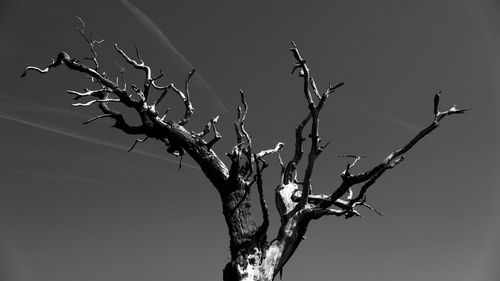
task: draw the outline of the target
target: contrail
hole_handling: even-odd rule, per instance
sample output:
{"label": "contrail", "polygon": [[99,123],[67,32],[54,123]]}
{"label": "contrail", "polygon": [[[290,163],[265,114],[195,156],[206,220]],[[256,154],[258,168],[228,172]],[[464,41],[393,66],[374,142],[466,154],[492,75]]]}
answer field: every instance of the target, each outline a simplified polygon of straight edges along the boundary
{"label": "contrail", "polygon": [[398,125],[403,128],[408,130],[412,132],[419,132],[422,128],[405,120],[388,114],[383,113],[380,115],[388,121]]}
{"label": "contrail", "polygon": [[[81,118],[84,117],[88,117],[84,114],[73,110],[63,109],[55,107],[49,106],[24,99],[22,99],[6,95],[0,93],[0,107],[5,107],[7,112],[12,111],[17,111],[17,112],[21,111],[28,112],[51,113],[67,116],[69,115]],[[2,101],[6,99],[6,102]]]}
{"label": "contrail", "polygon": [[[29,126],[48,131],[62,135],[70,137],[83,141],[96,144],[114,148],[119,149],[124,151],[128,150],[128,147],[105,141],[72,133],[59,129],[51,127],[41,124],[19,118],[11,116],[5,114],[0,112],[0,119],[3,119],[18,123]],[[142,150],[133,150],[132,152],[142,155],[158,159],[167,161],[173,163],[178,164],[178,162],[172,159]],[[183,163],[182,165],[193,169],[200,170],[199,166],[192,165],[188,163]]]}
{"label": "contrail", "polygon": [[60,176],[33,172],[18,170],[7,170],[10,172],[24,175],[32,177],[34,177],[51,180],[56,181],[63,181],[80,182],[94,184],[103,184],[103,182],[97,181],[87,177],[83,177],[70,175],[62,175]]}
{"label": "contrail", "polygon": [[341,106],[350,110],[354,110],[365,113],[369,113],[373,117],[382,119],[386,121],[397,125],[409,131],[414,132],[419,132],[422,128],[401,118],[385,113],[380,112],[375,110],[371,107],[360,104],[345,103]]}
{"label": "contrail", "polygon": [[[193,69],[193,65],[188,61],[186,57],[181,54],[173,45],[168,38],[156,24],[142,11],[127,0],[117,0],[120,2],[133,14],[138,18],[141,23],[145,26],[147,30],[153,34],[168,50],[174,54],[176,58],[180,60],[184,65],[189,67],[189,70]],[[222,110],[225,114],[229,112],[217,95],[213,91],[206,80],[197,72],[195,74],[198,78],[203,87],[207,89],[213,99],[210,99],[210,101],[218,110]]]}

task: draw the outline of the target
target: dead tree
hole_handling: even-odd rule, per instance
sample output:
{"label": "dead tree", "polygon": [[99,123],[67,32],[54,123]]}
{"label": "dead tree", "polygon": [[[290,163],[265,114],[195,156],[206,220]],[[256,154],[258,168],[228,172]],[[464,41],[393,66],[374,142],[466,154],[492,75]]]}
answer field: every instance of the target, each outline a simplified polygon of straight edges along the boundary
{"label": "dead tree", "polygon": [[[160,140],[165,146],[168,153],[181,157],[187,153],[198,165],[220,195],[224,218],[229,231],[231,261],[223,268],[223,280],[273,280],[296,251],[304,237],[309,223],[325,216],[335,216],[349,218],[360,216],[358,209],[360,205],[379,214],[366,200],[367,191],[386,171],[393,168],[405,159],[405,154],[423,138],[437,128],[446,116],[463,113],[467,111],[453,106],[444,112],[439,110],[440,91],[434,97],[432,122],[402,147],[393,151],[377,165],[365,172],[353,173],[352,169],[363,156],[349,155],[342,156],[353,159],[341,173],[341,184],[328,194],[312,194],[311,183],[315,162],[328,144],[321,141],[319,133],[319,115],[328,98],[344,83],[330,84],[325,91],[320,92],[306,62],[293,42],[290,49],[294,62],[291,74],[297,73],[302,82],[302,89],[307,105],[305,116],[295,129],[294,155],[288,162],[284,163],[278,153],[283,146],[281,142],[271,149],[259,152],[253,150],[251,136],[244,127],[248,109],[244,93],[240,91],[242,107],[238,107],[235,124],[236,144],[227,155],[231,163],[227,166],[214,151],[213,147],[221,137],[216,127],[218,116],[211,119],[200,133],[186,129],[195,111],[190,98],[189,83],[196,70],[188,73],[182,90],[173,84],[163,84],[159,81],[164,75],[161,71],[156,76],[150,67],[145,63],[136,48],[136,58],[132,58],[115,43],[115,49],[125,62],[144,74],[144,83],[140,87],[132,84],[128,88],[122,72],[114,81],[99,69],[99,59],[96,52],[96,45],[102,42],[93,39],[86,33],[84,28],[78,29],[90,49],[91,57],[85,58],[91,65],[87,65],[61,51],[52,62],[44,69],[29,65],[23,73],[23,78],[30,70],[44,74],[57,67],[62,66],[87,76],[94,88],[81,91],[67,90],[77,100],[87,100],[72,106],[97,106],[103,113],[83,123],[88,124],[99,119],[110,119],[115,122],[112,126],[130,135],[142,136],[135,141],[130,150],[138,143],[150,139]],[[272,240],[268,240],[269,212],[263,193],[263,172],[268,165],[264,158],[271,154],[278,154],[281,166],[280,184],[275,188],[275,200],[281,223],[278,233]],[[183,116],[178,120],[170,119],[165,112],[159,109],[168,92],[173,92],[185,108]],[[251,205],[249,191],[255,185],[259,195],[260,211],[263,215],[262,223],[257,225]],[[112,106],[119,103],[129,108],[137,114],[141,121],[139,125],[131,125],[123,114]],[[299,166],[303,157],[304,129],[309,128],[310,149],[303,164],[302,179],[297,179]],[[354,192],[353,186],[360,186]]]}

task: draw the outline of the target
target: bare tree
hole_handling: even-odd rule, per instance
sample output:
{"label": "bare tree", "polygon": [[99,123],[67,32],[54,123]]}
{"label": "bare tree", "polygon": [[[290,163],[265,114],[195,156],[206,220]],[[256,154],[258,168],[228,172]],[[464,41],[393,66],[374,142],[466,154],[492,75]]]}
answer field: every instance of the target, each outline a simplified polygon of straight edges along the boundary
{"label": "bare tree", "polygon": [[[67,90],[76,100],[89,99],[85,102],[73,103],[75,107],[86,107],[96,105],[103,113],[83,123],[88,124],[99,119],[109,118],[114,121],[113,126],[130,135],[143,136],[135,141],[129,151],[138,143],[150,139],[160,140],[165,146],[168,153],[180,158],[187,153],[198,165],[220,195],[223,213],[229,231],[231,261],[224,266],[223,280],[273,280],[281,271],[303,240],[309,223],[325,216],[341,216],[348,218],[359,216],[358,207],[363,206],[374,212],[381,214],[366,202],[367,190],[388,170],[393,168],[405,159],[405,154],[423,138],[437,128],[445,116],[465,113],[466,110],[453,107],[445,111],[439,111],[440,91],[434,97],[432,122],[402,147],[393,151],[377,165],[363,173],[352,173],[352,169],[363,156],[349,155],[341,156],[353,159],[341,173],[342,183],[328,194],[313,194],[311,182],[315,162],[328,144],[321,141],[319,133],[319,115],[328,98],[344,83],[330,85],[321,93],[305,61],[293,41],[290,49],[294,60],[292,74],[298,73],[307,105],[305,116],[295,129],[294,156],[285,164],[278,153],[284,144],[278,142],[274,148],[258,152],[253,150],[251,137],[245,128],[245,124],[248,108],[244,93],[240,92],[242,105],[237,108],[237,117],[235,122],[236,144],[227,155],[231,163],[227,167],[212,148],[221,137],[216,127],[218,116],[211,119],[199,133],[186,129],[195,109],[190,100],[189,83],[195,72],[194,68],[188,73],[182,90],[172,84],[161,84],[160,79],[165,75],[160,71],[157,76],[144,61],[136,48],[136,58],[132,58],[116,44],[114,46],[119,55],[135,69],[144,73],[144,82],[142,86],[130,85],[128,88],[121,69],[119,76],[114,81],[100,70],[95,46],[103,41],[94,40],[85,30],[84,21],[78,30],[90,49],[91,57],[85,58],[91,65],[87,65],[63,52],[59,53],[49,66],[44,69],[29,65],[23,73],[23,78],[30,70],[44,74],[61,65],[87,76],[94,88],[82,91]],[[275,190],[275,200],[281,223],[278,233],[272,240],[268,240],[269,212],[263,193],[263,171],[268,165],[264,159],[271,154],[277,154],[281,165],[280,183]],[[178,120],[171,119],[159,107],[168,92],[174,92],[184,106],[184,115]],[[251,206],[250,189],[255,185],[259,195],[260,212],[263,216],[262,223],[258,226]],[[118,103],[132,109],[142,121],[137,125],[130,125],[123,114],[111,106]],[[305,160],[301,179],[297,179],[299,165],[303,157],[304,129],[309,128],[310,149]],[[359,186],[355,193],[353,186]]]}

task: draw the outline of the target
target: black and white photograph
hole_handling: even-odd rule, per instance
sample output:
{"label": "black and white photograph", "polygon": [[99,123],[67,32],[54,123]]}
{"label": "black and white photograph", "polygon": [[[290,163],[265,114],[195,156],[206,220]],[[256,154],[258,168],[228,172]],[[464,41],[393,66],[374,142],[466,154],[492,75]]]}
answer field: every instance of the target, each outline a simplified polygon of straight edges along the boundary
{"label": "black and white photograph", "polygon": [[500,281],[500,0],[350,0],[306,1],[0,0],[0,281],[280,281]]}

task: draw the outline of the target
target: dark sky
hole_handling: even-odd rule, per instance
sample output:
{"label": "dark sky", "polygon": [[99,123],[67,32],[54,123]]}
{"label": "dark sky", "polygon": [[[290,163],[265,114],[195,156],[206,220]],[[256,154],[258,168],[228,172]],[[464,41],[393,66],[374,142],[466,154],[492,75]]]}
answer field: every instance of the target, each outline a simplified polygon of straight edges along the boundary
{"label": "dark sky", "polygon": [[[119,65],[126,66],[112,49],[115,42],[132,54],[136,44],[144,60],[157,70],[162,69],[170,81],[181,85],[191,63],[202,74],[194,79],[191,93],[196,111],[189,130],[200,130],[210,117],[220,114],[219,126],[224,138],[215,148],[221,158],[236,143],[232,126],[239,101],[238,89],[245,89],[250,107],[247,125],[256,149],[268,149],[280,141],[286,143],[283,158],[292,156],[293,130],[307,110],[298,77],[290,75],[293,59],[288,49],[293,39],[305,57],[320,88],[341,81],[347,84],[331,97],[322,112],[320,137],[332,142],[317,163],[313,180],[316,193],[329,193],[340,183],[340,173],[347,163],[336,155],[355,153],[368,155],[357,167],[361,172],[377,163],[432,121],[432,98],[436,90],[443,90],[441,110],[457,105],[474,108],[469,114],[445,119],[441,127],[411,151],[406,161],[386,174],[370,191],[368,201],[386,215],[381,217],[362,209],[365,219],[324,218],[311,224],[305,241],[284,269],[284,280],[406,280],[495,281],[500,279],[499,135],[500,45],[500,5],[495,1],[256,1],[216,3],[212,1],[130,1],[66,1],[4,0],[0,2],[0,75],[1,79],[0,104],[0,281],[98,281],[221,280],[223,265],[229,260],[228,239],[217,194],[191,160],[186,158],[180,173],[177,169],[178,159],[170,157],[158,143],[141,144],[134,154],[125,152],[135,139],[109,127],[108,119],[84,127],[81,123],[97,113],[95,109],[71,108],[72,98],[64,92],[90,87],[86,78],[61,67],[44,76],[33,72],[24,79],[18,77],[26,65],[46,66],[61,49],[80,59],[88,55],[87,46],[74,28],[80,24],[75,15],[83,18],[96,39],[106,39],[97,49],[106,74],[115,77]],[[266,196],[273,203],[273,191],[279,179],[277,158],[268,160],[273,166],[265,171]],[[182,113],[181,104],[172,97],[165,103],[175,117]],[[279,221],[272,205],[270,237],[274,237]],[[139,84],[141,76],[127,67],[126,79]]]}

